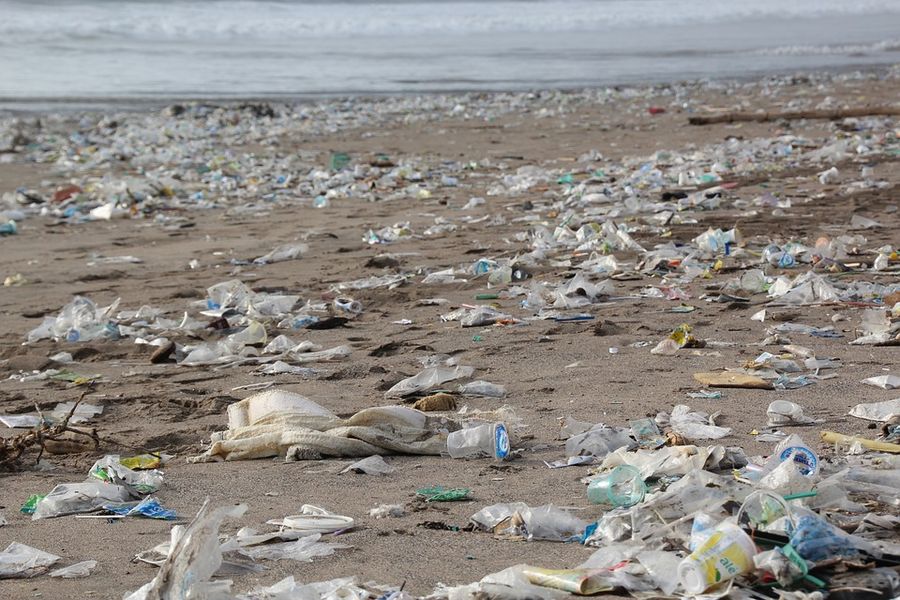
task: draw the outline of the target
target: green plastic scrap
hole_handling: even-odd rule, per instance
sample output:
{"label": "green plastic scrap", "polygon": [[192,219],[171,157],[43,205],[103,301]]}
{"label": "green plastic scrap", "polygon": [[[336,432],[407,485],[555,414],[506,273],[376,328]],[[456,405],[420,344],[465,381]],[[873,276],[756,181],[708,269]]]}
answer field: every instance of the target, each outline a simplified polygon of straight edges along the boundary
{"label": "green plastic scrap", "polygon": [[802,574],[802,578],[808,581],[817,587],[824,588],[827,586],[826,582],[814,576],[809,574],[807,561],[802,558],[789,543],[780,549],[784,555],[799,568]]}
{"label": "green plastic scrap", "polygon": [[573,174],[569,173],[558,178],[557,183],[560,184],[571,184],[575,182]]}
{"label": "green plastic scrap", "polygon": [[333,171],[339,171],[348,165],[350,161],[350,156],[346,153],[342,152],[339,152],[331,154],[329,162],[329,169]]}
{"label": "green plastic scrap", "polygon": [[420,489],[416,491],[416,495],[423,498],[428,502],[444,502],[459,501],[467,499],[471,493],[471,489],[465,488],[460,488],[446,489],[441,486],[435,486],[433,487]]}
{"label": "green plastic scrap", "polygon": [[79,374],[67,369],[63,369],[57,373],[50,376],[50,379],[61,381],[65,381],[73,383],[77,385],[82,385],[96,381],[102,378],[102,375],[98,374],[92,375],[85,375]]}
{"label": "green plastic scrap", "polygon": [[25,502],[20,509],[20,512],[27,514],[33,514],[35,511],[37,503],[41,501],[45,496],[45,495],[34,494],[29,496]]}

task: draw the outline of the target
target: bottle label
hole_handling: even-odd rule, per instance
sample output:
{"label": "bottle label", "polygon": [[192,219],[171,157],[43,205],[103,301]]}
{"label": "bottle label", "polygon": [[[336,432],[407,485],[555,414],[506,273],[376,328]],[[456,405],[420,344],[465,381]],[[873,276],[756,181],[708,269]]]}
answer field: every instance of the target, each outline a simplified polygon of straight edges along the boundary
{"label": "bottle label", "polygon": [[494,451],[495,457],[502,460],[508,456],[510,451],[510,446],[508,434],[505,426],[501,423],[496,426],[494,430]]}
{"label": "bottle label", "polygon": [[800,446],[791,446],[783,450],[779,457],[781,461],[787,460],[793,453],[793,461],[799,465],[799,472],[805,476],[812,476],[817,471],[818,463],[818,458],[814,452],[808,448]]}

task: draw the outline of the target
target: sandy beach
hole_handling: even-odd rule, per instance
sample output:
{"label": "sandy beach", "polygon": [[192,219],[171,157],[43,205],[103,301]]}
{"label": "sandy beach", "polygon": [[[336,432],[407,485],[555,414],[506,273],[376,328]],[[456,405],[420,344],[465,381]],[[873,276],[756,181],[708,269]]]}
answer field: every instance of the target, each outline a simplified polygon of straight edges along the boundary
{"label": "sandy beach", "polygon": [[[488,533],[425,528],[426,521],[462,528],[482,506],[512,501],[570,507],[587,522],[604,514],[584,495],[589,466],[548,469],[544,462],[566,457],[558,426],[565,417],[617,426],[684,404],[717,417],[732,433],[714,444],[742,447],[748,456],[770,454],[773,444],[756,441],[771,400],[788,399],[821,423],[781,430],[802,435],[824,458],[834,451],[818,440],[821,429],[873,438],[879,433],[866,421],[846,416],[854,404],[892,399],[898,393],[861,384],[863,378],[897,372],[898,346],[849,345],[860,335],[863,311],[882,305],[879,298],[786,305],[764,293],[743,294],[749,302],[721,301],[722,286],[753,268],[791,279],[814,268],[806,263],[787,269],[760,263],[759,254],[769,243],[815,245],[845,235],[863,236],[846,259],[850,273],[820,272],[842,283],[860,281],[898,287],[898,261],[873,271],[879,247],[899,245],[897,118],[803,119],[690,126],[688,117],[732,111],[774,111],[891,105],[900,95],[898,69],[564,92],[481,94],[325,101],[298,105],[187,105],[150,112],[18,116],[2,121],[0,169],[1,210],[24,210],[16,234],[0,237],[0,279],[20,274],[25,283],[1,288],[0,414],[26,414],[80,398],[104,408],[90,423],[105,440],[99,451],[46,456],[38,469],[30,452],[14,472],[0,472],[0,549],[16,541],[59,555],[63,565],[94,558],[99,566],[86,579],[13,579],[0,583],[0,598],[120,598],[153,578],[156,568],[131,559],[167,538],[171,522],[143,519],[32,518],[18,511],[25,499],[62,483],[84,481],[93,462],[104,455],[157,451],[176,456],[163,468],[165,483],[155,496],[187,523],[207,497],[217,506],[247,503],[248,512],[222,526],[229,533],[315,505],[357,519],[358,528],[331,540],[351,547],[311,562],[261,561],[266,570],[232,576],[237,593],[293,576],[304,583],[351,576],[427,596],[438,584],[463,585],[518,563],[565,569],[586,560],[593,549],[577,544],[496,539]],[[253,392],[238,387],[265,382],[304,395],[341,416],[385,403],[384,390],[421,370],[419,358],[443,353],[477,369],[474,378],[505,386],[506,398],[459,397],[456,404],[486,411],[509,405],[525,426],[514,435],[515,461],[455,460],[445,456],[389,456],[391,475],[338,474],[352,459],[283,462],[282,458],[189,464],[227,424],[226,407]],[[314,304],[350,296],[363,312],[334,329],[294,329],[263,319],[270,340],[281,334],[329,348],[347,344],[352,352],[344,361],[304,364],[320,371],[312,376],[255,374],[258,364],[191,366],[149,362],[155,346],[134,343],[163,331],[82,342],[46,339],[24,343],[43,318],[56,316],[77,294],[105,306],[120,298],[117,312],[152,307],[168,319],[199,318],[210,286],[236,278],[259,293],[293,294]],[[625,225],[643,249],[608,248],[621,267],[609,280],[613,294],[562,313],[589,315],[591,319],[571,322],[540,318],[507,288],[465,271],[481,258],[500,262],[534,252],[535,232],[607,221]],[[840,338],[784,333],[794,343],[841,362],[833,377],[790,390],[724,389],[721,399],[688,398],[703,387],[692,374],[739,367],[784,344],[761,346],[773,327],[786,322],[833,329]],[[690,245],[708,229],[740,229],[742,254],[710,256],[701,275],[682,282],[683,270],[649,268],[646,254],[670,242]],[[592,253],[572,244],[528,265],[528,281],[557,286],[571,277]],[[491,304],[520,323],[469,328],[440,317],[462,306]],[[653,355],[650,350],[684,322],[706,346]],[[414,503],[416,489],[435,485],[472,489],[464,502]],[[235,321],[232,331],[163,332],[181,347],[220,339],[246,325]],[[716,191],[716,204],[633,208],[627,197],[646,203],[676,202],[709,187]],[[282,245],[301,243],[309,248],[296,259],[259,265],[251,261]],[[89,385],[20,375],[62,367],[94,381]],[[408,233],[389,243],[367,243],[367,233],[408,221]],[[367,278],[402,275],[403,285],[357,289],[339,284]],[[407,503],[406,516],[376,520],[367,515],[373,506]],[[424,285],[427,274],[457,268],[454,283]],[[110,220],[88,215],[121,189]],[[854,215],[878,222],[874,228],[851,228]],[[584,194],[606,187],[606,201],[584,201]],[[54,202],[54,193],[71,184],[81,190]],[[61,366],[48,359],[62,351],[75,361]],[[4,439],[23,431],[0,427]],[[765,307],[766,321],[749,319]],[[315,189],[331,181],[332,195]],[[840,176],[819,176],[834,166]]]}

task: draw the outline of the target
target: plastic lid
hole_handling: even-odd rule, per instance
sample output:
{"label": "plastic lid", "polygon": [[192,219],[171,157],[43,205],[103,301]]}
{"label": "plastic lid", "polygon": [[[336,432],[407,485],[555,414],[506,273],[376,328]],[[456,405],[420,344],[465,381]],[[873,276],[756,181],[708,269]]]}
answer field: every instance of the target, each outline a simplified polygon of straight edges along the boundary
{"label": "plastic lid", "polygon": [[329,533],[354,526],[354,519],[343,515],[323,515],[306,514],[302,515],[293,515],[287,516],[280,520],[273,520],[267,521],[267,523],[279,526],[287,529],[299,531],[312,532]]}

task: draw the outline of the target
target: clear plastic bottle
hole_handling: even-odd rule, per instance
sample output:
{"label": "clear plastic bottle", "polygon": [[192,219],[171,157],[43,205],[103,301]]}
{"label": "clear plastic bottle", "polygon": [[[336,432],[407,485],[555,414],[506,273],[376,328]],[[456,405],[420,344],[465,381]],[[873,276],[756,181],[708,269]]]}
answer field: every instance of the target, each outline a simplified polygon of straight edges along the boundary
{"label": "clear plastic bottle", "polygon": [[447,440],[448,453],[453,458],[462,458],[484,456],[493,457],[498,460],[504,460],[509,456],[510,446],[508,433],[503,423],[486,423],[472,427],[469,427],[450,433]]}

